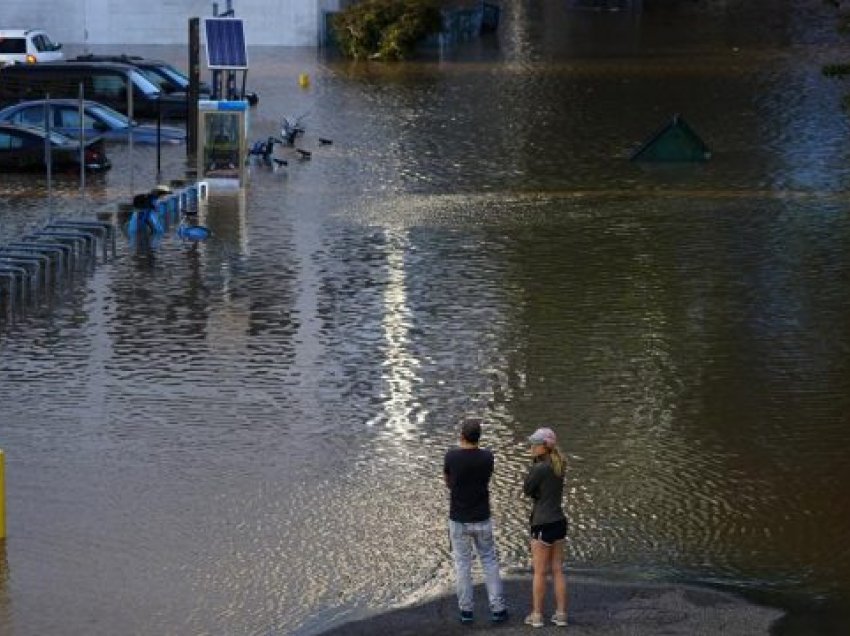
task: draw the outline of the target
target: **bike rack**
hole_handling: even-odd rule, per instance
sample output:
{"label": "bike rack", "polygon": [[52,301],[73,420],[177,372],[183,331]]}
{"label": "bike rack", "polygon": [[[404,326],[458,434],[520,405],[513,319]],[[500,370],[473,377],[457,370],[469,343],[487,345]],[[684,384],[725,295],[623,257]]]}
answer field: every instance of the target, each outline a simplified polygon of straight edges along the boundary
{"label": "bike rack", "polygon": [[108,259],[108,248],[107,239],[111,239],[112,251],[114,257],[117,252],[117,234],[114,226],[110,223],[103,221],[64,220],[60,221],[56,221],[47,226],[46,229],[73,229],[82,232],[89,232],[96,233],[101,242],[102,250],[104,261]]}
{"label": "bike rack", "polygon": [[[9,265],[19,267],[27,271],[27,275],[30,277],[29,281],[32,287],[33,295],[33,299],[38,296],[39,288],[39,278],[43,271],[41,259],[30,256],[8,256],[0,252],[0,264]],[[31,266],[34,271],[28,270]]]}
{"label": "bike rack", "polygon": [[38,265],[38,273],[42,275],[44,281],[45,289],[50,288],[51,276],[50,269],[51,257],[44,254],[37,254],[23,250],[18,250],[14,248],[2,248],[0,251],[0,260],[12,258],[33,263]]}
{"label": "bike rack", "polygon": [[88,244],[86,237],[78,233],[74,233],[51,230],[42,230],[32,234],[24,238],[45,239],[53,240],[72,245],[72,253],[76,263],[86,256],[86,248]]}
{"label": "bike rack", "polygon": [[58,223],[52,223],[44,227],[44,231],[66,233],[70,235],[75,235],[83,239],[87,248],[89,256],[95,257],[97,243],[97,239],[93,232],[83,229],[68,227]]}
{"label": "bike rack", "polygon": [[0,280],[5,281],[8,292],[5,304],[7,321],[13,321],[18,298],[22,308],[39,298],[42,280],[46,294],[57,287],[66,274],[72,279],[75,268],[90,257],[96,263],[96,248],[99,240],[106,260],[108,256],[108,243],[110,238],[113,246],[113,256],[117,251],[117,241],[114,227],[107,222],[91,221],[59,220],[50,223],[43,229],[23,237],[19,240],[0,247]]}
{"label": "bike rack", "polygon": [[8,282],[8,301],[5,303],[6,307],[6,318],[9,323],[13,322],[14,310],[14,303],[17,296],[17,276],[16,272],[10,269],[0,266],[0,278],[5,278]]}
{"label": "bike rack", "polygon": [[62,278],[66,266],[70,268],[71,250],[70,246],[59,243],[55,243],[39,242],[34,241],[30,242],[13,242],[6,245],[6,248],[13,248],[30,252],[51,255],[54,257],[56,266],[56,278]]}
{"label": "bike rack", "polygon": [[26,268],[0,263],[0,270],[4,273],[10,273],[20,278],[21,282],[20,295],[22,304],[26,304],[27,300],[27,284],[31,284],[29,277],[29,273]]}
{"label": "bike rack", "polygon": [[[117,242],[118,226],[110,222],[84,219],[54,219],[42,228],[0,247],[0,305],[4,306],[6,322],[12,324],[16,314],[29,304],[38,300],[43,282],[45,293],[58,288],[61,283],[73,280],[74,272],[84,263],[94,265],[98,262],[98,246],[104,262],[108,260],[110,243],[113,257],[117,256]],[[156,212],[167,226],[169,221],[198,208],[210,195],[207,181],[199,181],[188,185],[183,182],[175,186],[175,191],[162,196],[156,204]]]}

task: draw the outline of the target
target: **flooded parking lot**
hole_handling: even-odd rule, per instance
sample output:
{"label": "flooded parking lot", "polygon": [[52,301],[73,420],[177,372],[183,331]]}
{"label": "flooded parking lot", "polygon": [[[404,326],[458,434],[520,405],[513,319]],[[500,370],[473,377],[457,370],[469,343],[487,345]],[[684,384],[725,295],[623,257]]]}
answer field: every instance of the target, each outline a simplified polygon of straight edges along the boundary
{"label": "flooded parking lot", "polygon": [[[841,625],[850,606],[850,508],[846,502],[850,361],[850,223],[847,213],[850,120],[838,107],[844,88],[819,73],[842,46],[813,10],[748,32],[725,18],[674,13],[607,15],[509,5],[499,35],[402,65],[353,64],[304,50],[252,48],[249,85],[261,98],[251,118],[251,140],[276,133],[281,115],[304,115],[312,159],[275,171],[254,167],[244,195],[212,197],[204,219],[214,238],[195,248],[168,235],[154,252],[138,251],[122,240],[117,257],[92,269],[13,325],[0,328],[0,444],[7,454],[8,534],[0,574],[0,625],[4,634],[310,634],[347,616],[414,598],[451,583],[440,463],[461,415],[478,412],[492,422],[484,437],[499,457],[493,492],[498,542],[506,567],[528,567],[520,486],[527,459],[523,438],[540,425],[556,429],[569,458],[569,566],[577,570],[720,584],[763,593],[795,610],[801,634]],[[58,178],[50,195],[39,177],[0,175],[0,243],[59,218],[106,212],[156,183],[154,148],[110,146],[113,171],[90,178],[83,198],[74,179]],[[674,112],[680,112],[715,152],[705,165],[645,169],[627,161],[631,151]],[[184,149],[165,149],[165,177],[183,177]],[[152,47],[138,52],[185,64],[181,48]],[[310,89],[299,89],[297,76],[307,72]]]}

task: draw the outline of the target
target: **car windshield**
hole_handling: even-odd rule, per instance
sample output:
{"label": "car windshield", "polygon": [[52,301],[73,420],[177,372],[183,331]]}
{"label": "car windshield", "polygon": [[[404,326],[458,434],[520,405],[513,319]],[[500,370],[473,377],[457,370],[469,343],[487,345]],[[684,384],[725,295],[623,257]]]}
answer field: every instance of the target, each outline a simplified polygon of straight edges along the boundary
{"label": "car windshield", "polygon": [[110,129],[114,129],[127,128],[129,124],[129,119],[123,114],[115,110],[100,104],[89,107],[89,111],[92,116],[107,124]]}
{"label": "car windshield", "polygon": [[130,75],[134,85],[144,93],[149,96],[157,96],[160,92],[158,87],[146,78],[146,77],[136,70],[131,70]]}
{"label": "car windshield", "polygon": [[45,48],[45,50],[50,51],[54,51],[59,49],[59,47],[56,43],[52,42],[48,35],[45,33],[42,34],[43,41]]}
{"label": "car windshield", "polygon": [[140,68],[139,71],[144,77],[157,87],[158,91],[164,92],[169,85],[169,80],[150,68]]}
{"label": "car windshield", "polygon": [[165,73],[178,85],[182,88],[187,88],[189,84],[189,80],[184,74],[174,67],[169,65],[164,65],[160,67],[161,71]]}

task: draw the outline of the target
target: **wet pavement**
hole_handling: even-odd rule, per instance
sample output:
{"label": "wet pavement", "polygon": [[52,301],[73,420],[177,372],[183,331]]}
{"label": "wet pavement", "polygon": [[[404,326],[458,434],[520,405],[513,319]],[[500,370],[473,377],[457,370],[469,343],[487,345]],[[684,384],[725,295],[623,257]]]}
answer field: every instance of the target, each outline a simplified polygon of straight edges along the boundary
{"label": "wet pavement", "polygon": [[770,628],[783,613],[778,610],[749,603],[737,597],[717,591],[680,585],[666,585],[631,583],[580,577],[569,578],[570,608],[567,628],[556,626],[549,622],[550,612],[545,615],[546,627],[532,629],[524,624],[531,592],[531,581],[527,578],[514,578],[505,580],[505,593],[513,602],[509,619],[506,623],[492,624],[486,602],[486,593],[482,586],[476,588],[477,605],[474,612],[476,619],[473,624],[461,625],[458,620],[456,598],[452,595],[445,595],[429,601],[369,618],[354,620],[322,632],[322,636],[364,636],[373,634],[416,635],[459,635],[471,633],[491,633],[503,636],[523,634],[560,634],[646,636],[661,634],[679,636],[725,634],[731,636],[750,636],[771,634]]}

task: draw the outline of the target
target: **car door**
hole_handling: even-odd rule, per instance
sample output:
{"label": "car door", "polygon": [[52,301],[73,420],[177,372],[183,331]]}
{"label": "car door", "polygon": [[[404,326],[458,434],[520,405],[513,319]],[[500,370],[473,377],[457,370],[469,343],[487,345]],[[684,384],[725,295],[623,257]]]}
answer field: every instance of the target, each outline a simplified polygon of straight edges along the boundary
{"label": "car door", "polygon": [[[78,107],[67,105],[54,105],[55,116],[54,121],[55,129],[65,134],[74,138],[80,138],[80,115]],[[93,137],[100,133],[95,129],[95,121],[88,112],[84,112],[83,119],[83,134],[86,139]]]}
{"label": "car door", "polygon": [[39,162],[40,156],[35,154],[33,144],[27,144],[27,138],[31,136],[21,131],[0,130],[0,165],[3,169],[10,170],[18,170],[30,167]]}
{"label": "car door", "polygon": [[89,98],[108,105],[124,113],[127,108],[127,77],[114,72],[102,71],[95,71],[92,75],[92,92]]}

